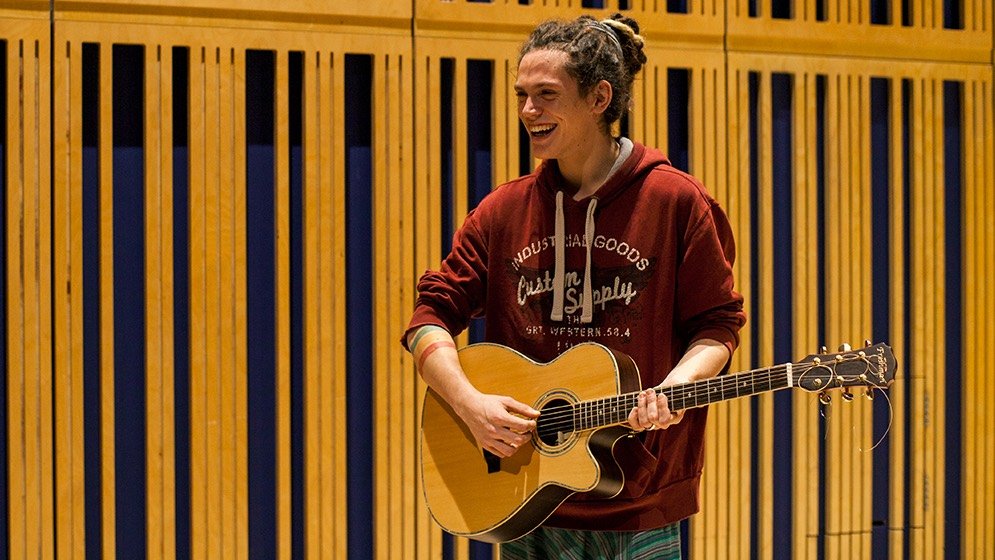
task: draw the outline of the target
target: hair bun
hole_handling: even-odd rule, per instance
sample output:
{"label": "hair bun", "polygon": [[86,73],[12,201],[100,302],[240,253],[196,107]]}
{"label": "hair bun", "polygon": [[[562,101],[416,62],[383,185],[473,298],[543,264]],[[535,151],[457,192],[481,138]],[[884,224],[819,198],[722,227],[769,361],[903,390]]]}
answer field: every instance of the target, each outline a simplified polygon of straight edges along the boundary
{"label": "hair bun", "polygon": [[616,12],[609,18],[605,19],[601,22],[613,30],[618,37],[622,45],[631,45],[631,47],[622,47],[625,54],[625,64],[630,74],[635,76],[646,62],[647,58],[643,50],[645,43],[644,39],[639,33],[639,26],[636,20]]}

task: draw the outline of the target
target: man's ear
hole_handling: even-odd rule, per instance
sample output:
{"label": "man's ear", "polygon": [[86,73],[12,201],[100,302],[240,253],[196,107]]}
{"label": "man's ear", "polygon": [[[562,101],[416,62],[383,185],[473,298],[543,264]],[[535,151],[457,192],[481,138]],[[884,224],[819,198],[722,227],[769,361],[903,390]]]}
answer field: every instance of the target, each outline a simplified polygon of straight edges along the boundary
{"label": "man's ear", "polygon": [[607,109],[611,102],[613,94],[612,86],[607,80],[601,80],[593,87],[590,95],[590,99],[592,111],[596,114],[601,114]]}

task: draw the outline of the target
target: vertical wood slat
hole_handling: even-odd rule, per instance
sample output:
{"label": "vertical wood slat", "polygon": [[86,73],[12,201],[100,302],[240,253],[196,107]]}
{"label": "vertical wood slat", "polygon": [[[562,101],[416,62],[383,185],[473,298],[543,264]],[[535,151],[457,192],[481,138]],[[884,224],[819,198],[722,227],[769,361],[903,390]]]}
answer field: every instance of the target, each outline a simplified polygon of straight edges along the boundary
{"label": "vertical wood slat", "polygon": [[[817,184],[814,153],[806,147],[816,145],[815,127],[816,103],[814,74],[807,73],[795,75],[793,82],[793,148],[792,153],[794,176],[792,181],[793,247],[792,256],[794,281],[792,289],[793,305],[797,311],[793,327],[797,334],[794,338],[793,353],[801,357],[816,348],[817,330],[814,319],[818,316],[817,303],[812,296],[817,293],[816,270],[817,259],[810,258],[809,250],[817,244],[816,188]],[[795,498],[795,519],[792,535],[793,558],[815,558],[817,551],[817,541],[810,536],[818,534],[818,485],[812,485],[818,478],[818,452],[817,425],[811,413],[811,396],[801,393],[793,396],[794,455],[793,460],[796,466],[791,493]]]}
{"label": "vertical wood slat", "polygon": [[[911,418],[923,418],[922,402],[923,384],[922,372],[929,365],[924,362],[923,334],[924,316],[923,295],[925,291],[921,275],[912,275],[912,301],[908,302],[912,316],[912,340],[908,342],[913,350],[910,371],[916,372],[909,380],[912,385],[912,399],[908,404]],[[912,154],[910,165],[914,184],[924,176],[921,164],[924,155],[921,141],[923,124],[921,119],[922,95],[921,80],[912,80],[911,118],[912,124]],[[912,448],[920,451],[911,457],[911,500],[917,504],[925,504],[926,495],[924,487],[925,474],[922,454],[925,449],[925,431],[921,423],[912,423]],[[922,188],[913,187],[911,194],[911,245],[909,249],[911,255],[910,270],[924,270],[925,264],[921,250],[923,245],[921,229],[924,225]],[[926,531],[925,526],[926,521],[923,508],[911,508],[910,551],[924,551]]]}
{"label": "vertical wood slat", "polygon": [[20,141],[21,133],[19,119],[23,106],[12,101],[20,98],[19,74],[21,41],[10,40],[7,45],[6,76],[7,89],[4,93],[7,104],[8,115],[15,115],[19,118],[7,118],[5,162],[6,166],[5,188],[6,226],[6,261],[3,265],[6,282],[5,304],[7,325],[7,383],[7,433],[3,435],[7,440],[8,509],[7,513],[9,554],[15,557],[27,557],[26,515],[26,488],[27,466],[24,460],[24,442],[22,438],[24,418],[25,361],[23,339],[27,334],[24,330],[23,267],[22,242],[25,232],[13,225],[22,223],[25,186],[21,180]]}
{"label": "vertical wood slat", "polygon": [[[394,459],[394,443],[391,431],[396,418],[392,404],[397,402],[396,387],[386,367],[390,359],[388,350],[381,345],[374,349],[373,363],[380,365],[375,370],[374,387],[380,388],[374,394],[374,405],[378,417],[374,424],[374,475],[376,480],[374,534],[388,534],[387,538],[382,540],[385,546],[378,546],[374,556],[379,559],[392,558],[396,551],[388,543],[394,542],[399,520],[396,509],[391,507],[392,497],[396,487],[396,475],[392,473],[392,463]],[[373,169],[373,218],[374,240],[373,253],[374,270],[387,270],[390,266],[388,223],[390,216],[386,191],[386,171],[383,166],[375,165]],[[376,312],[373,319],[373,330],[374,334],[385,332],[389,323],[387,315],[390,295],[389,279],[378,274],[374,281],[374,302],[383,302],[383,306],[375,307]],[[381,88],[386,74],[385,61],[378,57],[373,64],[372,102],[374,107],[380,107],[387,111],[387,92]],[[377,118],[374,123],[374,141],[382,139],[386,131],[386,122]]]}
{"label": "vertical wood slat", "polygon": [[[440,126],[431,120],[433,115],[437,118],[437,111],[414,111],[415,134],[427,140],[415,146],[417,160],[426,162],[425,166],[416,166],[414,208],[415,260],[412,273],[415,277],[428,267],[434,266],[439,262],[441,245],[440,224],[444,218],[441,214],[441,194],[437,187],[440,183],[441,149]],[[415,105],[420,107],[438,108],[441,97],[441,59],[430,53],[420,55],[414,69],[415,79]],[[442,555],[442,533],[432,520],[427,510],[419,478],[417,482],[417,492],[418,558],[433,558]],[[416,380],[419,396],[424,392],[425,385],[419,376]],[[423,401],[419,399],[416,406],[420,418]],[[416,372],[412,368],[407,375],[416,376]],[[414,302],[412,297],[408,303],[413,306]]]}
{"label": "vertical wood slat", "polygon": [[[840,124],[840,76],[832,72],[827,79],[826,92],[826,129],[841,131],[826,140],[826,166],[827,170],[825,199],[826,203],[825,218],[827,222],[836,226],[827,229],[825,243],[826,264],[839,262],[840,230],[838,218],[834,211],[840,208],[839,186],[842,180],[839,170],[844,168],[841,158],[840,143],[844,141]],[[825,491],[825,553],[828,558],[844,557],[840,551],[839,538],[841,533],[839,507],[839,478],[841,470],[840,460],[829,460],[825,468],[827,482]],[[832,340],[838,337],[839,312],[834,306],[839,298],[827,297],[831,294],[839,294],[841,290],[839,268],[831,264],[824,265],[826,300],[826,336]],[[840,446],[838,431],[834,429],[835,423],[830,419],[825,441],[826,457],[836,457]]]}
{"label": "vertical wood slat", "polygon": [[276,355],[276,467],[277,557],[281,560],[290,560],[293,551],[292,468],[291,351],[291,305],[290,224],[291,220],[289,138],[289,110],[287,94],[289,89],[288,62],[289,52],[277,50],[274,54],[274,192],[275,240],[274,244],[276,265],[275,287]]}
{"label": "vertical wood slat", "polygon": [[190,481],[191,557],[199,559],[208,557],[209,526],[216,526],[214,519],[209,517],[207,509],[209,486],[207,464],[207,384],[205,376],[207,369],[207,328],[205,312],[206,298],[205,238],[206,218],[206,197],[204,149],[205,121],[205,46],[191,46],[189,65],[189,213],[189,283],[190,357],[189,390],[190,414]]}
{"label": "vertical wood slat", "polygon": [[232,48],[233,135],[234,175],[234,295],[235,310],[234,323],[234,401],[235,435],[235,530],[237,538],[235,553],[235,558],[248,558],[249,519],[248,500],[248,355],[247,340],[248,336],[247,253],[247,197],[246,156],[247,152],[246,119],[245,49]]}
{"label": "vertical wood slat", "polygon": [[[413,54],[406,54],[398,57],[393,84],[389,85],[389,90],[397,90],[395,126],[397,130],[391,141],[397,141],[393,167],[397,184],[403,186],[399,197],[400,207],[394,223],[400,233],[398,270],[400,274],[395,276],[398,282],[396,325],[404,325],[411,308],[409,303],[414,297],[415,278],[412,274],[414,238],[406,224],[414,209],[413,185],[410,174],[405,171],[405,163],[413,160],[414,131],[410,125],[413,119],[413,107],[404,101],[412,98]],[[406,522],[402,548],[406,555],[416,548],[418,537],[415,516],[411,515],[418,506],[417,484],[419,468],[417,436],[421,419],[417,414],[417,402],[420,396],[415,375],[411,374],[414,366],[412,356],[393,343],[394,350],[400,357],[399,370],[393,373],[401,379],[403,412],[402,441],[405,446],[402,487],[403,495],[402,508]],[[494,175],[501,162],[508,160],[498,136],[502,129],[518,132],[502,125],[508,122],[506,113],[497,107],[509,108],[509,103],[500,104],[501,91],[511,92],[511,87],[500,87],[494,101],[495,109],[492,127],[492,143],[495,147],[494,161],[499,162],[492,170],[492,185],[496,184]],[[502,79],[494,78],[495,86],[502,85]],[[498,70],[501,60],[496,60],[493,69]]]}
{"label": "vertical wood slat", "polygon": [[226,453],[224,437],[223,398],[223,380],[226,368],[222,316],[222,302],[219,297],[224,289],[220,259],[223,241],[221,228],[223,215],[222,194],[223,149],[219,135],[215,133],[223,125],[220,113],[222,103],[220,90],[221,74],[220,48],[211,44],[206,50],[204,87],[205,91],[204,155],[205,187],[204,259],[205,263],[205,323],[207,327],[206,352],[206,368],[203,373],[206,383],[206,440],[205,459],[207,466],[208,556],[221,557],[225,554],[228,534],[224,514],[224,485],[222,481]]}
{"label": "vertical wood slat", "polygon": [[160,111],[162,106],[161,91],[160,47],[148,45],[144,48],[143,137],[145,169],[143,187],[145,191],[145,229],[143,233],[145,240],[145,299],[144,303],[146,358],[144,366],[146,381],[145,393],[146,407],[146,484],[147,492],[146,543],[150,553],[161,556],[163,552],[163,467],[162,438],[164,430],[162,400],[162,315],[160,305],[163,297],[161,267],[161,194],[163,187],[161,182]]}
{"label": "vertical wood slat", "polygon": [[[984,414],[971,412],[984,410],[978,404],[978,397],[983,395],[977,373],[983,369],[983,364],[977,361],[975,349],[979,344],[977,333],[979,322],[985,320],[977,315],[979,282],[962,282],[964,302],[963,309],[963,389],[965,413],[963,417],[963,434],[962,441],[964,457],[960,474],[966,489],[978,488],[977,480],[982,468],[978,451],[980,441],[984,436],[976,419]],[[975,154],[975,144],[983,144],[983,138],[977,135],[976,123],[979,119],[979,110],[975,108],[975,82],[967,82],[961,97],[963,103],[962,160],[956,163],[965,169],[963,199],[963,278],[980,278],[975,258],[978,253],[977,244],[976,214],[981,205],[977,199],[975,176],[984,164],[971,166],[971,162],[983,162],[983,154]],[[977,493],[968,490],[963,493],[962,507],[959,515],[963,555],[977,557],[982,552],[978,546],[981,540],[977,529],[978,521],[983,519],[983,513],[978,511]]]}
{"label": "vertical wood slat", "polygon": [[85,489],[82,406],[82,322],[81,241],[82,141],[80,133],[82,129],[81,111],[73,109],[79,106],[82,97],[81,46],[78,42],[56,40],[55,45],[64,45],[65,49],[57,48],[53,73],[53,125],[56,130],[67,130],[66,141],[53,143],[54,182],[53,214],[54,286],[66,288],[53,291],[55,342],[55,404],[56,534],[56,555],[67,558],[83,557],[85,553],[84,497]]}
{"label": "vertical wood slat", "polygon": [[[304,157],[303,211],[304,215],[304,310],[304,342],[305,379],[304,383],[305,417],[305,510],[306,524],[305,535],[306,557],[310,559],[323,557],[323,511],[324,497],[322,493],[321,479],[324,457],[321,434],[321,414],[320,307],[320,255],[319,218],[320,202],[316,167],[317,159],[313,157]],[[309,154],[316,148],[315,113],[317,108],[312,92],[315,86],[314,53],[304,53],[303,60],[302,112],[303,154]]]}
{"label": "vertical wood slat", "polygon": [[219,490],[219,513],[222,530],[220,546],[222,557],[235,558],[238,538],[235,528],[234,500],[235,496],[235,447],[233,422],[234,396],[234,299],[236,295],[234,283],[233,226],[234,217],[233,194],[232,112],[231,108],[232,90],[230,52],[228,48],[216,47],[217,83],[217,99],[217,181],[217,223],[218,239],[217,252],[213,257],[217,262],[217,291],[213,296],[217,298],[219,339],[218,344],[219,363],[217,395],[220,446],[211,452],[218,457],[220,469],[214,482]]}
{"label": "vertical wood slat", "polygon": [[109,43],[100,43],[100,79],[101,89],[99,117],[99,139],[100,239],[100,330],[101,346],[100,350],[101,402],[101,432],[102,534],[103,554],[104,558],[114,558],[116,549],[116,533],[115,528],[116,512],[115,437],[114,330],[114,304],[113,191],[113,128],[112,113],[113,109],[112,88],[113,48]]}
{"label": "vertical wood slat", "polygon": [[[986,467],[982,472],[986,473],[984,488],[985,505],[984,520],[985,549],[986,554],[995,554],[995,467],[995,414],[995,407],[987,406],[985,410],[986,437],[985,446]],[[986,133],[984,143],[985,158],[984,175],[979,185],[985,195],[984,202],[984,240],[985,270],[995,270],[995,194],[984,186],[995,184],[995,141],[990,133]],[[983,125],[986,131],[992,131],[995,126],[995,92],[991,81],[986,81],[983,88],[982,102],[984,113]],[[983,322],[983,335],[986,342],[984,348],[995,348],[995,327],[989,322]],[[983,309],[991,309],[995,304],[995,283],[987,282]],[[985,377],[986,387],[987,403],[995,402],[995,380]]]}
{"label": "vertical wood slat", "polygon": [[41,29],[24,29],[24,35],[7,43],[7,99],[8,117],[6,166],[7,170],[7,273],[8,349],[8,461],[10,505],[8,513],[10,553],[42,558],[53,557],[55,549],[53,468],[51,398],[52,380],[51,263],[50,256],[51,240],[48,143],[49,115],[48,42],[40,40]]}
{"label": "vertical wood slat", "polygon": [[[334,55],[324,56],[324,51],[315,54],[313,90],[308,88],[309,99],[315,104],[309,115],[315,117],[316,143],[309,147],[308,153],[317,159],[317,180],[313,187],[318,190],[318,240],[319,254],[314,273],[318,274],[320,295],[318,307],[320,330],[320,354],[321,372],[334,371],[334,331],[335,315],[332,273],[335,255],[331,247],[334,239],[332,231],[334,210],[332,198],[333,178],[329,172],[332,153],[331,139],[336,137],[331,119],[330,103],[332,74],[334,67]],[[322,541],[325,557],[332,557],[335,553],[332,548],[336,540],[336,526],[340,524],[336,514],[335,478],[338,455],[335,451],[335,435],[334,414],[336,407],[333,388],[335,375],[320,375],[319,397],[321,420],[321,491]]]}
{"label": "vertical wood slat", "polygon": [[[737,196],[731,196],[729,209],[731,222],[739,225],[735,233],[740,254],[750,255],[756,241],[751,235],[749,204],[741,204],[733,201],[750,200],[750,163],[749,122],[740,120],[740,133],[735,143],[737,167],[732,170],[737,178],[733,184],[738,187]],[[739,486],[742,498],[739,510],[739,526],[746,528],[752,523],[751,460],[754,454],[751,443],[752,423],[758,420],[751,417],[749,404],[743,403],[740,417],[750,418],[750,422],[740,422],[740,453]],[[742,119],[749,114],[749,73],[741,67],[736,72],[734,83],[738,90],[731,107],[735,107],[735,113]],[[752,344],[753,334],[750,328],[741,333],[741,350],[733,358],[733,365],[738,372],[747,369],[750,365]],[[750,259],[739,258],[734,265],[734,272],[741,294],[752,293],[753,280],[750,273]],[[744,310],[747,316],[751,316],[753,302],[748,298],[744,303]],[[748,542],[748,552],[760,543]]]}
{"label": "vertical wood slat", "polygon": [[335,540],[335,507],[334,476],[336,464],[332,418],[335,406],[333,395],[333,376],[326,373],[335,371],[332,364],[334,344],[331,276],[335,257],[329,246],[332,241],[332,189],[331,174],[327,172],[331,156],[330,140],[332,134],[328,102],[332,65],[324,52],[316,52],[307,65],[309,74],[305,96],[307,124],[312,142],[307,145],[305,158],[315,160],[313,184],[318,204],[316,211],[317,257],[313,264],[318,281],[313,308],[318,315],[318,359],[321,373],[318,379],[318,388],[314,395],[318,400],[321,455],[320,461],[321,539],[324,557],[332,557]]}
{"label": "vertical wood slat", "polygon": [[36,167],[33,176],[38,210],[37,227],[38,259],[35,270],[38,286],[38,329],[39,427],[38,439],[40,449],[39,460],[41,518],[48,523],[38,527],[41,558],[54,558],[55,553],[54,470],[52,397],[54,372],[52,360],[53,336],[52,311],[52,214],[50,152],[50,141],[51,117],[49,107],[51,103],[51,90],[50,41],[38,40],[34,47],[32,72],[30,76],[37,96],[31,100],[35,105],[36,119],[32,150]]}
{"label": "vertical wood slat", "polygon": [[23,240],[27,233],[23,228],[25,189],[22,177],[20,114],[24,111],[23,105],[13,101],[20,99],[19,69],[23,41],[12,40],[7,44],[6,79],[7,89],[4,93],[7,103],[8,114],[17,118],[7,118],[5,163],[6,167],[5,188],[7,260],[3,265],[6,276],[6,318],[8,322],[7,339],[7,423],[8,483],[9,503],[7,515],[10,554],[14,557],[28,557],[27,520],[27,502],[30,498],[27,493],[28,466],[25,460],[25,442],[23,438],[25,419],[25,396],[26,380],[24,338],[29,335],[25,330],[26,302],[24,298],[24,258],[22,250]]}
{"label": "vertical wood slat", "polygon": [[[346,232],[346,156],[343,143],[338,140],[343,136],[346,110],[341,93],[346,90],[344,56],[331,58],[333,79],[331,88],[332,110],[332,136],[333,175],[332,183],[335,187],[333,203],[334,211],[333,250],[337,263],[333,270],[332,285],[336,291],[333,298],[333,308],[335,314],[334,333],[335,360],[332,366],[336,372],[334,394],[340,396],[346,394],[347,381],[346,374],[347,333],[346,328],[347,309],[341,303],[345,301],[346,273],[344,259],[347,245]],[[336,464],[335,473],[336,532],[337,554],[341,557],[346,553],[347,539],[347,438],[337,437],[335,441]],[[347,408],[341,398],[335,400],[334,433],[338,434],[349,433],[347,421]]]}
{"label": "vertical wood slat", "polygon": [[[427,179],[430,169],[439,169],[429,160],[434,144],[428,123],[429,110],[413,111],[413,133],[422,138],[422,142],[413,143],[414,161],[422,162],[426,165],[416,164],[413,175],[412,234],[415,242],[412,248],[412,268],[403,272],[413,282],[417,281],[419,270],[428,266],[428,225],[423,217],[427,217],[429,210],[426,206],[431,179]],[[431,524],[421,487],[421,476],[415,481],[415,527],[416,535],[414,552],[417,558],[430,558],[434,549],[433,535],[435,531]],[[419,48],[413,61],[413,102],[415,106],[426,108],[433,106],[434,97],[430,85],[433,80],[431,68],[437,67],[432,56],[426,56]],[[424,385],[413,363],[409,362],[401,373],[415,380],[418,395],[424,391]],[[422,406],[421,399],[415,402],[417,415],[421,418]],[[405,301],[413,309],[415,297],[411,294]]]}

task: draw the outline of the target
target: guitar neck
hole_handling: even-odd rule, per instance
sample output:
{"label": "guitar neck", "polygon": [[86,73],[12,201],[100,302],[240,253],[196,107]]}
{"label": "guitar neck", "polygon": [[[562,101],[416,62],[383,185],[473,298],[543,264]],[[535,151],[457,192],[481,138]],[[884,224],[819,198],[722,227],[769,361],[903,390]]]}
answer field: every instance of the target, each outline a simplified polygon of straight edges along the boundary
{"label": "guitar neck", "polygon": [[[811,368],[813,364],[803,363],[790,363],[767,368],[720,376],[704,380],[669,386],[657,389],[658,394],[663,393],[667,398],[669,407],[673,411],[699,407],[722,401],[790,388],[799,375]],[[579,402],[574,407],[574,428],[580,430],[599,428],[624,422],[633,408],[637,405],[638,391],[605,398]]]}

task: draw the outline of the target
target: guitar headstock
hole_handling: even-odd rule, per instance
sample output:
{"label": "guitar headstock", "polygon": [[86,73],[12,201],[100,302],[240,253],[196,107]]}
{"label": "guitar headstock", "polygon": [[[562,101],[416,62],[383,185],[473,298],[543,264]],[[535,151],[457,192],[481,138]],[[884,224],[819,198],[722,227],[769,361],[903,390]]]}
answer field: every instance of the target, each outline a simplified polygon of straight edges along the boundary
{"label": "guitar headstock", "polygon": [[860,387],[885,389],[893,382],[898,363],[890,347],[885,342],[872,345],[868,343],[864,348],[850,349],[849,345],[843,344],[837,353],[827,353],[823,348],[823,353],[810,355],[801,361],[798,365],[807,364],[806,370],[798,375],[795,382],[797,386],[807,391],[820,392],[835,388]]}

